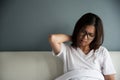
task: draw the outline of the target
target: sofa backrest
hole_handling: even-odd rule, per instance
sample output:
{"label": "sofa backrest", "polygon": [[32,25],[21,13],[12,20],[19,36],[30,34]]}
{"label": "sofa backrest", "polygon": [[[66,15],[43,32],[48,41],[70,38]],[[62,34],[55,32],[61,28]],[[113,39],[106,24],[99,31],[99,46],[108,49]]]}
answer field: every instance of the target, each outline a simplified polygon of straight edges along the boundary
{"label": "sofa backrest", "polygon": [[[61,60],[58,58],[52,55],[52,53],[48,51],[37,51],[39,52],[33,51],[15,51],[13,52],[0,52],[0,80],[53,80],[57,77],[61,75],[63,72],[63,67],[62,67],[63,65],[62,60]],[[120,55],[120,52],[112,52],[111,50],[110,54],[114,65],[117,72],[116,79],[116,80],[120,80],[120,63],[119,59]]]}

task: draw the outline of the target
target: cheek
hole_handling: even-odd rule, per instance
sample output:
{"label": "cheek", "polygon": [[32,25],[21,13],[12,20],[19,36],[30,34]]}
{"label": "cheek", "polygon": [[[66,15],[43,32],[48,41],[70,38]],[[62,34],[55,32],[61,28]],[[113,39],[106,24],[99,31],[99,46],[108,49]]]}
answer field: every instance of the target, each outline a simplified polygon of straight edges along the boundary
{"label": "cheek", "polygon": [[90,40],[88,43],[90,44],[93,40]]}
{"label": "cheek", "polygon": [[89,44],[93,41],[89,41],[88,44]]}

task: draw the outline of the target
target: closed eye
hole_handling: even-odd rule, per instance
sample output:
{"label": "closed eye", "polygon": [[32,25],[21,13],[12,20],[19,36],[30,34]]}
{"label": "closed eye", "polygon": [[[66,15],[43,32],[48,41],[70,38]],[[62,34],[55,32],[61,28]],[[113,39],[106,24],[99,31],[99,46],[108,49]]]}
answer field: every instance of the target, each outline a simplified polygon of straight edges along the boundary
{"label": "closed eye", "polygon": [[96,36],[92,33],[88,33],[89,36],[93,37]]}

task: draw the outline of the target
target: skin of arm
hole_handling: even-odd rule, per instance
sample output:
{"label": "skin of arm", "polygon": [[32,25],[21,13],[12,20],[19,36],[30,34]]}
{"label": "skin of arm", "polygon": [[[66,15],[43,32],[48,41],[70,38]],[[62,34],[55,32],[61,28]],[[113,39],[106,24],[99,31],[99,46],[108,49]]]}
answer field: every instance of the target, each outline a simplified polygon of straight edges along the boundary
{"label": "skin of arm", "polygon": [[48,39],[50,44],[50,45],[57,56],[60,51],[61,49],[61,43],[71,41],[71,36],[66,34],[50,34]]}
{"label": "skin of arm", "polygon": [[104,75],[105,80],[115,80],[115,75],[113,74],[109,75]]}

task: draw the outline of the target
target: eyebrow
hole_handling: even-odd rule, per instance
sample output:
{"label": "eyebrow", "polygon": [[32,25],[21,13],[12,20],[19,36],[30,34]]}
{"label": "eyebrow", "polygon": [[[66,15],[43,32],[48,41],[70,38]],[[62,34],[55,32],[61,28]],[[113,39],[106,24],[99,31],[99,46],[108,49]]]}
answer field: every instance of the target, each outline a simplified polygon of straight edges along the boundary
{"label": "eyebrow", "polygon": [[94,36],[94,33],[92,33],[86,32],[89,34],[93,34]]}
{"label": "eyebrow", "polygon": [[94,34],[96,33],[87,32],[86,30],[82,30],[79,32],[83,32],[84,31],[88,33],[89,34]]}

